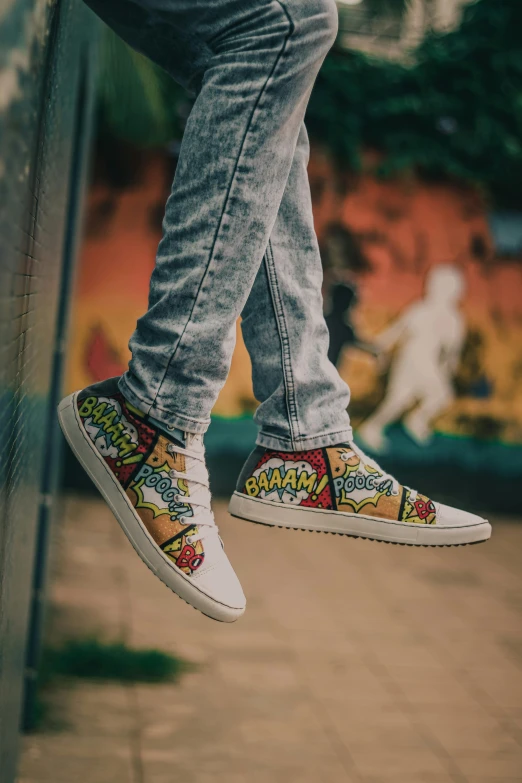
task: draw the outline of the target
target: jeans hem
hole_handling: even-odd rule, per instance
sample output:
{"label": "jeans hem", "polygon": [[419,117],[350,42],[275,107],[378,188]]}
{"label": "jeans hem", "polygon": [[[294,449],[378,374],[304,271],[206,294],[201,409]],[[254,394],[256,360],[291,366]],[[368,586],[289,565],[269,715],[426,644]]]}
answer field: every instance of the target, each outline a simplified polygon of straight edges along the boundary
{"label": "jeans hem", "polygon": [[135,392],[129,384],[125,376],[122,376],[119,381],[119,390],[128,401],[144,413],[152,417],[168,428],[176,428],[191,434],[204,434],[207,430],[210,424],[210,417],[206,420],[191,418],[177,412],[164,410],[155,403],[147,402]]}
{"label": "jeans hem", "polygon": [[322,433],[315,436],[304,437],[297,439],[289,439],[275,436],[260,432],[256,440],[256,444],[265,448],[290,452],[307,450],[335,445],[353,440],[353,432],[351,426],[345,429],[332,432]]}

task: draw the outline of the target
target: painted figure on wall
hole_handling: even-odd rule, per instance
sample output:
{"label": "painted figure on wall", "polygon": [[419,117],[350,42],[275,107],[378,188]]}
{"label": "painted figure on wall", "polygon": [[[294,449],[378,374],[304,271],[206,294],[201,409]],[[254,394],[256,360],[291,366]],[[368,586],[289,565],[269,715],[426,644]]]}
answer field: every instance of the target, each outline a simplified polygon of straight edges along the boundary
{"label": "painted figure on wall", "polygon": [[452,265],[437,265],[430,270],[427,277],[424,298],[408,307],[400,317],[374,340],[382,352],[389,354],[394,349],[388,387],[383,401],[359,429],[359,435],[374,452],[386,451],[385,428],[405,414],[403,426],[413,440],[422,446],[428,444],[432,434],[432,423],[436,416],[449,406],[454,397],[453,379],[458,367],[465,336],[465,323],[459,307],[464,291],[464,279],[461,269]]}

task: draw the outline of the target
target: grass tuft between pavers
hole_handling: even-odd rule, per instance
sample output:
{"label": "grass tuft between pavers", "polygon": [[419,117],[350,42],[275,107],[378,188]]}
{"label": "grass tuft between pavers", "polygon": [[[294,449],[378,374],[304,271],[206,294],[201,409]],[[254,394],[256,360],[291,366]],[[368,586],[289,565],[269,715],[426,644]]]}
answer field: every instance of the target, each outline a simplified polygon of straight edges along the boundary
{"label": "grass tuft between pavers", "polygon": [[42,684],[46,685],[57,676],[131,682],[158,683],[176,680],[182,672],[187,671],[191,666],[188,662],[162,651],[155,649],[135,649],[122,642],[104,642],[94,638],[66,640],[58,647],[49,647],[44,650],[40,672]]}
{"label": "grass tuft between pavers", "polygon": [[67,721],[53,703],[53,689],[68,684],[73,684],[74,679],[108,682],[157,684],[177,681],[184,672],[193,671],[196,665],[165,652],[155,649],[136,649],[128,646],[123,642],[105,642],[93,637],[65,640],[60,645],[44,648],[39,669],[36,694],[25,718],[24,732],[29,733],[48,731],[61,731],[67,729]]}

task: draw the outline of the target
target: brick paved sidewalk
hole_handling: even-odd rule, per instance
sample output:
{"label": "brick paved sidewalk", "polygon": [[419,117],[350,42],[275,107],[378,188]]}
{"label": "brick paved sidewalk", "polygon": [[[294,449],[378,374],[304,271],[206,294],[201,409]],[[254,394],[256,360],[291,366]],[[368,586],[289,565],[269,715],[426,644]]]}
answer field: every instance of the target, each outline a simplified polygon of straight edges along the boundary
{"label": "brick paved sidewalk", "polygon": [[249,602],[246,616],[232,627],[208,620],[171,594],[139,561],[101,500],[69,499],[66,520],[54,548],[57,574],[52,587],[54,634],[102,633],[108,639],[123,638],[132,645],[162,648],[202,664],[174,685],[75,684],[72,688],[54,689],[53,700],[63,719],[62,729],[26,738],[18,783],[370,783],[512,783],[522,780],[522,524],[496,523],[490,544],[459,549],[417,550],[324,535],[269,529],[230,519],[223,504],[216,504],[217,516],[230,556],[243,583]]}

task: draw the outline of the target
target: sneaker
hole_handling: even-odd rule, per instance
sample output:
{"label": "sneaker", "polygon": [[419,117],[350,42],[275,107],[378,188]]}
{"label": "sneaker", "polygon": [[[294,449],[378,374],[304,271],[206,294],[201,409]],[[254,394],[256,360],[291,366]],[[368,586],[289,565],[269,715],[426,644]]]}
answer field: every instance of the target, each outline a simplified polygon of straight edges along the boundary
{"label": "sneaker", "polygon": [[94,385],[67,397],[59,404],[58,412],[61,428],[72,450],[109,505],[124,532],[143,561],[169,588],[188,603],[215,620],[232,623],[244,613],[246,602],[240,583],[224,551],[210,506],[211,499],[202,438],[175,430],[171,435],[154,425],[149,418],[125,400],[118,389],[118,379],[114,378]]}
{"label": "sneaker", "polygon": [[365,454],[355,443],[300,452],[282,452],[256,448],[246,462],[228,510],[235,517],[262,524],[297,529],[335,533],[394,543],[424,546],[447,546],[477,543],[490,539],[491,525],[480,517],[433,501],[414,490],[402,485]]}

